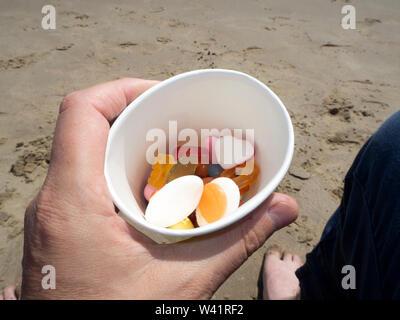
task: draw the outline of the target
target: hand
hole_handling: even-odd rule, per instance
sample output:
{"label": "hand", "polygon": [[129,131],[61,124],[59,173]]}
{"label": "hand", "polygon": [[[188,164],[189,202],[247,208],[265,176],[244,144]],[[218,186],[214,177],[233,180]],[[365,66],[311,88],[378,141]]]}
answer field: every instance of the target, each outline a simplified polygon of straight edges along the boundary
{"label": "hand", "polygon": [[[130,102],[158,82],[138,79],[121,79],[72,93],[66,96],[61,105],[53,142],[50,165],[46,179],[38,195],[26,210],[23,266],[22,299],[187,299],[210,298],[217,289],[274,231],[287,225],[297,218],[298,208],[296,202],[290,197],[280,194],[273,194],[249,216],[228,228],[210,235],[170,245],[158,245],[132,227],[116,214],[103,174],[105,150],[110,124]],[[41,271],[44,265],[53,265],[56,271],[56,290],[43,290],[41,283],[43,275]]]}

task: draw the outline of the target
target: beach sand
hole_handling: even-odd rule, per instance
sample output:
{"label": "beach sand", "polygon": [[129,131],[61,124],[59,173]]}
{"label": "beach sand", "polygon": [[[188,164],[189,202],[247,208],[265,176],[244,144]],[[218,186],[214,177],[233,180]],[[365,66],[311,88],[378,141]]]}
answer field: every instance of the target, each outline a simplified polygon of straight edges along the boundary
{"label": "beach sand", "polygon": [[[257,284],[264,253],[268,247],[275,244],[304,258],[317,242],[327,220],[340,202],[344,176],[360,147],[385,119],[399,109],[400,93],[400,2],[396,0],[333,1],[329,0],[224,1],[127,1],[50,1],[56,8],[56,30],[43,30],[41,26],[41,9],[48,1],[14,1],[0,2],[0,90],[2,97],[0,105],[0,287],[14,283],[20,274],[23,238],[23,219],[26,206],[36,193],[44,179],[48,165],[50,147],[59,105],[63,97],[70,92],[98,83],[128,76],[162,80],[179,73],[202,68],[224,68],[242,71],[260,79],[279,95],[291,115],[295,132],[295,152],[291,168],[277,190],[297,198],[301,211],[296,222],[278,232],[223,284],[213,297],[220,299],[256,299],[258,294]],[[341,26],[341,9],[346,3],[356,7],[356,30],[344,30]]]}

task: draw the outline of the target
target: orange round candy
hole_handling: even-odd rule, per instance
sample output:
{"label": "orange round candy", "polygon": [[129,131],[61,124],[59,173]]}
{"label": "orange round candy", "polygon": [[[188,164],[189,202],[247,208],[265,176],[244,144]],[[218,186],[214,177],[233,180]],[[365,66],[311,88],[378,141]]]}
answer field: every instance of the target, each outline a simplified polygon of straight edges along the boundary
{"label": "orange round candy", "polygon": [[225,213],[227,206],[227,198],[223,190],[219,185],[213,183],[209,183],[204,186],[202,196],[199,203],[198,208],[200,211],[202,217],[209,223],[215,222],[221,218]]}

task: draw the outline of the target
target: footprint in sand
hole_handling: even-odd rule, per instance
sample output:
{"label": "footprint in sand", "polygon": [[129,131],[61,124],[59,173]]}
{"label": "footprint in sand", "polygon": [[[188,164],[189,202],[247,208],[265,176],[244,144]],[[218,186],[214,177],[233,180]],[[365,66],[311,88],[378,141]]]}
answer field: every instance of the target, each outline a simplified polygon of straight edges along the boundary
{"label": "footprint in sand", "polygon": [[133,47],[138,45],[138,43],[134,42],[130,42],[129,40],[128,42],[124,42],[119,44],[118,46],[121,48],[126,48]]}
{"label": "footprint in sand", "polygon": [[70,49],[74,44],[73,43],[69,43],[71,44],[63,45],[59,46],[55,48],[58,51],[66,51]]}
{"label": "footprint in sand", "polygon": [[6,137],[2,137],[1,139],[0,137],[0,146],[6,143],[8,139]]}
{"label": "footprint in sand", "polygon": [[[17,177],[23,177],[26,183],[32,182],[37,175],[44,174],[47,170],[48,166],[50,162],[50,153],[52,138],[51,136],[46,136],[27,142],[20,142],[16,144],[16,152],[22,152],[22,154],[18,156],[17,160],[12,165],[10,169],[10,173]],[[37,171],[38,168],[41,168],[41,170]]]}
{"label": "footprint in sand", "polygon": [[14,57],[7,60],[0,60],[0,70],[16,69],[20,69],[33,64],[37,62],[42,58],[48,54],[48,52],[43,52],[45,53],[37,54],[33,53],[28,55]]}
{"label": "footprint in sand", "polygon": [[242,51],[246,53],[251,53],[258,52],[264,49],[260,48],[262,47],[254,46],[250,46],[248,47]]}
{"label": "footprint in sand", "polygon": [[156,38],[157,42],[159,42],[163,44],[168,44],[166,43],[172,42],[172,40],[168,38],[164,37],[158,37]]}
{"label": "footprint in sand", "polygon": [[288,226],[286,228],[286,233],[295,238],[296,242],[300,244],[305,244],[310,247],[315,245],[315,241],[317,237],[312,228],[307,224],[308,218],[308,216],[302,215],[294,222]]}
{"label": "footprint in sand", "polygon": [[168,23],[168,26],[173,28],[180,27],[186,27],[187,25],[187,24],[177,19],[170,19]]}
{"label": "footprint in sand", "polygon": [[165,8],[161,6],[162,7],[155,8],[150,10],[150,13],[160,13],[166,10],[165,9]]}
{"label": "footprint in sand", "polygon": [[383,23],[382,22],[380,19],[372,18],[366,18],[362,21],[358,21],[357,23],[366,25],[367,26],[372,26],[379,23]]}
{"label": "footprint in sand", "polygon": [[346,122],[350,122],[351,120],[351,113],[350,111],[354,108],[354,104],[347,98],[343,98],[334,93],[334,94],[331,95],[323,99],[322,103],[323,105],[327,110],[327,112],[330,116],[339,117],[339,119]]}
{"label": "footprint in sand", "polygon": [[5,212],[1,210],[3,207],[4,202],[12,198],[14,193],[17,190],[14,188],[6,188],[5,191],[0,193],[0,221],[0,225],[3,225],[9,220],[10,216],[10,215]]}

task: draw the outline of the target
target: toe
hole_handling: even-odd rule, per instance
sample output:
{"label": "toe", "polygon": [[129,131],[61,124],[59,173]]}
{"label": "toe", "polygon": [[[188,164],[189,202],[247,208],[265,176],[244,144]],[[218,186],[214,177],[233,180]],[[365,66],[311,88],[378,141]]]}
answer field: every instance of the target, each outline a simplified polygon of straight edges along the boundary
{"label": "toe", "polygon": [[302,261],[300,257],[297,255],[293,255],[293,259],[292,257],[294,263],[295,263],[297,267],[300,267],[302,265]]}
{"label": "toe", "polygon": [[268,267],[275,264],[281,259],[281,254],[279,251],[275,251],[275,250],[273,251],[269,251],[265,256],[264,264],[264,268],[266,269],[270,268]]}
{"label": "toe", "polygon": [[16,283],[15,288],[16,286],[15,290],[15,294],[17,298],[18,301],[21,296],[21,291],[22,281],[22,277],[19,277]]}
{"label": "toe", "polygon": [[15,286],[7,286],[3,291],[5,301],[6,300],[16,300],[15,290]]}
{"label": "toe", "polygon": [[282,260],[287,262],[291,262],[293,259],[292,257],[294,256],[290,253],[284,253],[283,259]]}
{"label": "toe", "polygon": [[273,270],[275,265],[280,262],[281,254],[280,252],[276,251],[269,251],[265,256],[263,270],[265,275],[266,274],[270,273],[271,270]]}
{"label": "toe", "polygon": [[275,250],[272,250],[268,251],[266,255],[266,260],[269,256],[279,258],[280,260],[281,256],[281,253],[279,251]]}

